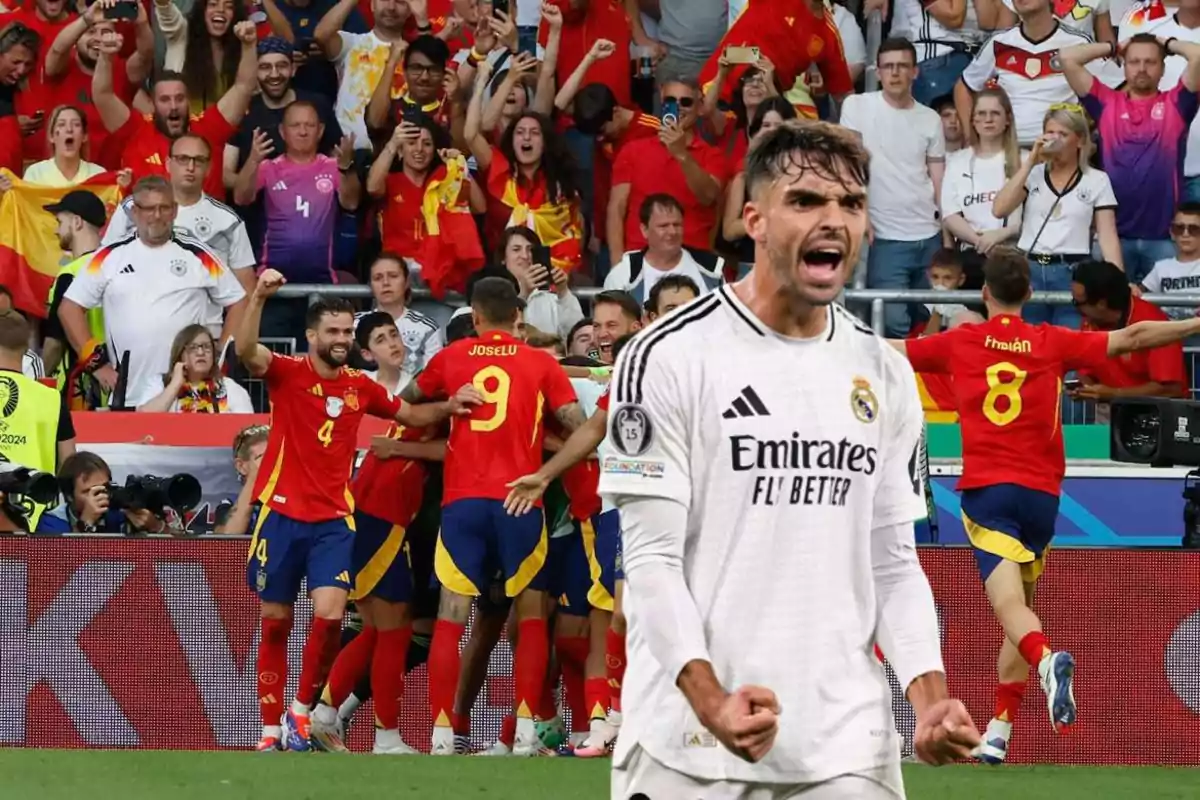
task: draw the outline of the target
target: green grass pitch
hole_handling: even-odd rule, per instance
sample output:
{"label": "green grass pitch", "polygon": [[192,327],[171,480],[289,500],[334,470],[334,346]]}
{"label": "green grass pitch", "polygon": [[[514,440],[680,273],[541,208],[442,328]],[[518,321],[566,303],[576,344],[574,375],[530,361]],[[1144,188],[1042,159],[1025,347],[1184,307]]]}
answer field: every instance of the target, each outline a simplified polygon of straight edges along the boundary
{"label": "green grass pitch", "polygon": [[[68,751],[0,749],[0,800],[195,800],[385,800],[392,797],[437,800],[608,800],[608,760],[550,759],[393,757],[153,751]],[[1157,768],[1027,767],[957,766],[937,769],[906,764],[905,778],[910,800],[1194,800],[1200,797],[1200,770]]]}

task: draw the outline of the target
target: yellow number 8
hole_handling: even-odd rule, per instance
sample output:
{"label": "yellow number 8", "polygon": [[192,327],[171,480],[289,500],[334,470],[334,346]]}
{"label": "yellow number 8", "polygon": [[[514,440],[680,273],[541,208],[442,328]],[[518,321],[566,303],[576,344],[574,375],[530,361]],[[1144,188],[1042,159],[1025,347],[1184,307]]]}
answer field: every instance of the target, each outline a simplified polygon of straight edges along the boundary
{"label": "yellow number 8", "polygon": [[[511,383],[510,375],[501,368],[493,365],[482,369],[475,374],[471,383],[480,393],[485,404],[494,405],[496,409],[490,419],[471,419],[470,424],[471,431],[486,432],[498,429],[506,421]],[[487,383],[489,379],[494,379],[495,387],[489,389]]]}
{"label": "yellow number 8", "polygon": [[[997,426],[1006,426],[1015,420],[1022,412],[1022,401],[1020,390],[1027,376],[1027,372],[1020,369],[1010,362],[999,362],[988,367],[986,374],[989,390],[983,402],[983,412],[986,418]],[[1002,411],[996,406],[1001,397],[1007,398],[1007,408]],[[1007,380],[1002,379],[1002,373],[1009,373],[1012,377]]]}
{"label": "yellow number 8", "polygon": [[329,447],[332,440],[334,421],[331,419],[327,419],[322,425],[317,434],[318,439],[325,447]]}

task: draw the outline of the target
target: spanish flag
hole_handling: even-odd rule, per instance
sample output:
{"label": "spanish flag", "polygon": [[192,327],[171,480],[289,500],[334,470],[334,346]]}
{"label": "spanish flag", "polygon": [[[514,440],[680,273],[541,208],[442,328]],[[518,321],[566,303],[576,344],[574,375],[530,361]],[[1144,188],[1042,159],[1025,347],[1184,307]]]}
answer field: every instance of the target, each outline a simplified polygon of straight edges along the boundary
{"label": "spanish flag", "polygon": [[493,148],[493,159],[487,177],[487,192],[490,197],[496,198],[511,211],[506,227],[526,227],[533,231],[543,245],[549,248],[552,266],[569,273],[581,264],[584,224],[578,198],[549,200],[545,177],[540,170],[532,181],[521,180],[498,148]]}
{"label": "spanish flag", "polygon": [[[760,54],[770,59],[774,66],[776,76],[786,91],[791,89],[813,63],[820,65],[826,89],[830,94],[839,95],[853,92],[853,86],[841,47],[841,40],[829,8],[820,18],[811,11],[807,0],[749,0],[701,70],[698,81],[705,91],[717,75],[720,58],[727,46],[751,46],[759,48]],[[731,103],[733,91],[746,67],[735,66],[723,85],[720,100]]]}
{"label": "spanish flag", "polygon": [[43,318],[47,311],[46,299],[62,264],[70,262],[69,254],[62,252],[56,233],[57,224],[54,215],[44,210],[44,206],[58,202],[68,192],[82,188],[93,192],[104,202],[110,215],[120,200],[121,193],[115,172],[102,173],[82,184],[71,187],[49,187],[25,182],[8,169],[0,169],[0,174],[11,182],[12,188],[0,197],[0,282],[12,292],[15,307],[27,313]]}
{"label": "spanish flag", "polygon": [[426,185],[421,208],[425,231],[417,261],[421,264],[421,273],[434,295],[440,299],[449,290],[463,292],[468,275],[484,265],[485,258],[478,231],[467,201],[466,183],[468,174],[465,158],[460,156],[439,167]]}

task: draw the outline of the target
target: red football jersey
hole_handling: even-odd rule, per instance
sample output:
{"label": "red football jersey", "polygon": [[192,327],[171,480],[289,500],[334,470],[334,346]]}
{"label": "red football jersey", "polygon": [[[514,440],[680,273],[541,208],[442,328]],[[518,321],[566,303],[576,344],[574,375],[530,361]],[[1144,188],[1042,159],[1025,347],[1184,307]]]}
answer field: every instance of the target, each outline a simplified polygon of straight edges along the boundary
{"label": "red football jersey", "polygon": [[[352,482],[351,491],[358,509],[379,519],[405,527],[411,523],[420,509],[427,472],[424,462],[418,459],[399,458],[381,459],[369,451]],[[394,422],[385,435],[395,439],[407,441],[422,441],[427,433],[427,428],[404,427]]]}
{"label": "red football jersey", "polygon": [[509,492],[507,484],[519,477],[538,471],[542,463],[545,405],[553,411],[578,399],[565,372],[551,354],[530,348],[507,333],[491,332],[479,337],[460,340],[438,352],[415,380],[426,397],[444,397],[454,394],[462,385],[471,384],[481,393],[486,403],[474,409],[469,417],[452,418],[445,463],[443,505],[463,498],[505,499]]}
{"label": "red football jersey", "polygon": [[1007,483],[1058,495],[1066,471],[1060,412],[1063,373],[1073,370],[1098,367],[1107,361],[1107,334],[1079,332],[1052,325],[1030,325],[1015,315],[999,315],[984,323],[964,325],[945,333],[906,342],[908,358],[916,372],[951,373],[961,429],[963,470],[958,486],[960,490]]}
{"label": "red football jersey", "polygon": [[[125,124],[107,138],[99,162],[109,168],[128,168],[132,170],[134,183],[147,175],[161,175],[168,178],[167,169],[171,140],[156,127],[151,117],[133,111]],[[211,146],[212,158],[203,191],[218,200],[226,195],[222,176],[224,147],[235,131],[215,105],[209,107],[198,117],[191,117],[187,131],[202,138]]]}
{"label": "red football jersey", "polygon": [[260,502],[287,518],[303,522],[327,521],[351,515],[354,505],[349,484],[356,452],[359,425],[364,414],[393,419],[402,405],[387,390],[357,370],[343,368],[332,381],[319,376],[307,357],[273,355],[265,377],[271,403],[271,427],[266,451],[256,481],[254,494]]}
{"label": "red football jersey", "polygon": [[[1152,382],[1173,383],[1186,387],[1188,383],[1182,342],[1177,342],[1156,348],[1127,353],[1107,361],[1095,369],[1087,370],[1082,373],[1109,387],[1122,388],[1137,386]],[[1133,296],[1126,326],[1142,321],[1166,321],[1170,319],[1159,307]],[[1085,318],[1082,330],[1095,330]]]}
{"label": "red football jersey", "polygon": [[572,519],[580,521],[589,519],[602,510],[602,501],[598,494],[599,465],[597,460],[590,458],[575,465],[564,472],[561,477],[561,482],[569,501],[569,508]]}

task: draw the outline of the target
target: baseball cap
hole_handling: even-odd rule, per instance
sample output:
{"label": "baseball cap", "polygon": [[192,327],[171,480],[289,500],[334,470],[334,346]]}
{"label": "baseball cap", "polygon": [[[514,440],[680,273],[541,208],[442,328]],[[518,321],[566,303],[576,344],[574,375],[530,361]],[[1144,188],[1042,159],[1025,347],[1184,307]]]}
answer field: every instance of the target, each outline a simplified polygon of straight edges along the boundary
{"label": "baseball cap", "polygon": [[64,213],[73,213],[94,227],[102,228],[107,220],[107,213],[103,201],[93,193],[85,190],[74,190],[63,196],[59,202],[44,206],[45,210],[53,214]]}

